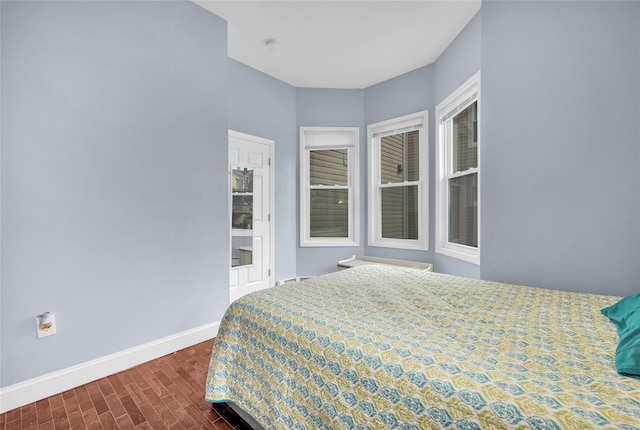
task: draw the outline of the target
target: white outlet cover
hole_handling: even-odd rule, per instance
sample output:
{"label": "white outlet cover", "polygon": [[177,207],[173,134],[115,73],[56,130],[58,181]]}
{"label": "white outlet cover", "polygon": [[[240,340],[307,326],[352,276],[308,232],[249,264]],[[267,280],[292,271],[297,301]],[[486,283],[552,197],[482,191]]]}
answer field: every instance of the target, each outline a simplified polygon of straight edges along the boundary
{"label": "white outlet cover", "polygon": [[52,324],[51,328],[44,330],[40,328],[40,318],[36,317],[37,338],[41,338],[52,335],[56,334],[56,327],[55,316],[56,315],[52,314],[50,315]]}

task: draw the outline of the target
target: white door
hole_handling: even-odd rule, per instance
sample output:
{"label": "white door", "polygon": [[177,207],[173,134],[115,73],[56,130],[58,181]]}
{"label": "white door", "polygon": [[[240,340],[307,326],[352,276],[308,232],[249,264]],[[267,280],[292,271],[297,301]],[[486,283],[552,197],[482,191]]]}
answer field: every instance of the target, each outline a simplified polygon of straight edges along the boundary
{"label": "white door", "polygon": [[271,162],[273,147],[273,141],[229,130],[229,168],[230,182],[229,204],[231,243],[230,296],[231,302],[251,292],[267,288],[272,286],[272,227],[273,183]]}

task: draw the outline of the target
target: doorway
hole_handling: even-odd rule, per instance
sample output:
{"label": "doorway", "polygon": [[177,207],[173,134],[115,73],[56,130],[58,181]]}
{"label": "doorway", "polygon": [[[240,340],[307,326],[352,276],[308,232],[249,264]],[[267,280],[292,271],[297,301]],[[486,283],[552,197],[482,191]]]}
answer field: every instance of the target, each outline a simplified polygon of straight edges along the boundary
{"label": "doorway", "polygon": [[267,288],[272,287],[273,247],[273,172],[272,166],[273,141],[267,139],[229,130],[229,198],[230,256],[230,301],[232,302],[249,293]]}

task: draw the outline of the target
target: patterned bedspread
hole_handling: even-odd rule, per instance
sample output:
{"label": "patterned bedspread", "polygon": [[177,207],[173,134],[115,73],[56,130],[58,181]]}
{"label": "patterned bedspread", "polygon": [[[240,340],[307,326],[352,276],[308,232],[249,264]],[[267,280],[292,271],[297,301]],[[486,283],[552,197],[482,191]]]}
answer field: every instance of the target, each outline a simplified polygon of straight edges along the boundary
{"label": "patterned bedspread", "polygon": [[254,293],[234,302],[225,314],[213,350],[206,386],[206,399],[211,402],[232,402],[244,410],[266,429],[421,429],[444,428],[471,429],[580,429],[597,428],[640,429],[640,381],[619,375],[615,370],[616,329],[599,310],[618,301],[617,297],[582,294],[487,282],[409,269],[379,266],[363,266]]}

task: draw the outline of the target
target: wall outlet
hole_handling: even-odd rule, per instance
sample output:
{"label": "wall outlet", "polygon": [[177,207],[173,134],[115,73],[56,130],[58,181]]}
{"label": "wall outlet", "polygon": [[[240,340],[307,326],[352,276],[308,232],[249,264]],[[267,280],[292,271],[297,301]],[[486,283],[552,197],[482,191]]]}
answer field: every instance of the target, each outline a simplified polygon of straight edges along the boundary
{"label": "wall outlet", "polygon": [[56,334],[56,329],[55,314],[48,314],[48,322],[51,324],[49,328],[41,328],[41,322],[42,318],[40,316],[36,317],[37,338],[41,338],[52,335]]}

